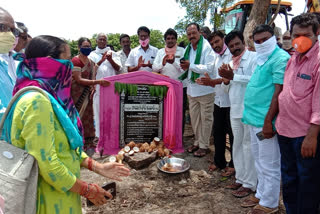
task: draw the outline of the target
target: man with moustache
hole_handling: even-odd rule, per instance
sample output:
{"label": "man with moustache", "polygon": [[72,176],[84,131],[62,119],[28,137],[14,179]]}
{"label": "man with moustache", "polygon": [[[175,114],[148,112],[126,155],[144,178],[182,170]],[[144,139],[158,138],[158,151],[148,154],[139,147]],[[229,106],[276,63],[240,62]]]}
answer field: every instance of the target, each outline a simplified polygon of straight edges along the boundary
{"label": "man with moustache", "polygon": [[9,55],[14,48],[16,44],[16,38],[19,34],[19,31],[15,27],[15,23],[12,17],[9,12],[4,9],[0,7],[0,83],[1,87],[0,94],[0,120],[7,107],[12,97],[12,92],[16,81],[16,77],[15,70],[9,69],[9,64],[7,60],[6,60]]}
{"label": "man with moustache", "polygon": [[153,46],[149,44],[150,40],[150,31],[147,27],[143,26],[142,26],[138,28],[137,32],[139,39],[140,46],[137,47],[133,49],[130,53],[126,62],[126,66],[128,67],[128,72],[139,71],[152,71],[152,65],[158,51],[158,48],[154,47]]}
{"label": "man with moustache", "polygon": [[[165,44],[166,42],[165,48],[163,48],[159,50],[155,59],[152,67],[154,72],[158,72],[171,78],[179,81],[179,76],[184,72],[180,67],[180,60],[183,56],[184,52],[184,48],[180,47],[177,46],[177,32],[173,29],[169,28],[165,33],[164,36]],[[186,89],[187,84],[186,81],[183,81],[183,118],[182,135],[184,131],[185,119],[185,114],[187,105],[186,104],[187,100]]]}
{"label": "man with moustache", "polygon": [[255,49],[257,53],[257,66],[247,86],[244,101],[244,108],[242,121],[249,127],[251,142],[252,153],[254,157],[255,164],[258,180],[257,191],[252,201],[257,203],[250,213],[272,213],[277,212],[279,203],[280,187],[280,152],[279,145],[274,126],[275,119],[278,113],[278,97],[282,89],[284,74],[287,63],[290,57],[288,53],[279,47],[273,30],[269,25],[258,25],[253,32],[253,38]]}
{"label": "man with moustache", "polygon": [[119,39],[120,43],[121,47],[122,45],[122,50],[121,50],[116,53],[120,56],[121,66],[122,64],[120,71],[121,74],[129,72],[128,71],[128,69],[126,65],[125,67],[125,63],[130,53],[131,49],[131,45],[130,36],[126,34],[121,34]]}
{"label": "man with moustache", "polygon": [[197,157],[204,157],[209,151],[209,141],[212,129],[213,119],[214,89],[213,87],[201,85],[195,82],[199,77],[203,77],[205,72],[212,77],[215,77],[213,66],[214,58],[214,53],[209,43],[200,33],[200,26],[196,23],[187,24],[186,30],[188,39],[190,42],[185,50],[184,58],[181,62],[180,66],[185,72],[180,78],[181,80],[188,79],[187,93],[189,102],[189,107],[191,122],[195,138],[194,144],[187,149],[187,151]]}
{"label": "man with moustache", "polygon": [[279,113],[276,121],[281,157],[281,170],[283,193],[283,200],[288,214],[299,213],[319,213],[318,209],[320,200],[319,190],[320,192],[320,152],[319,148],[320,144],[320,70],[319,43],[316,38],[319,33],[318,23],[313,13],[298,15],[292,19],[290,29],[294,46],[296,51],[288,62],[284,75],[283,89],[279,96]]}
{"label": "man with moustache", "polygon": [[213,129],[214,144],[215,148],[214,161],[209,167],[209,171],[213,171],[217,169],[223,169],[222,176],[231,176],[234,172],[234,168],[232,158],[232,153],[231,151],[231,159],[227,168],[227,162],[225,157],[226,141],[226,134],[230,135],[229,136],[229,140],[232,151],[233,137],[230,121],[230,105],[229,94],[220,86],[223,82],[222,78],[218,75],[218,69],[222,64],[226,64],[231,61],[232,55],[226,45],[224,39],[225,35],[220,31],[215,31],[209,35],[208,40],[212,48],[216,54],[214,64],[214,71],[218,79],[212,79],[208,76],[197,79],[197,84],[207,85],[215,88],[215,96],[213,118],[214,116]]}
{"label": "man with moustache", "polygon": [[245,197],[255,191],[257,183],[257,177],[254,165],[253,157],[251,151],[250,133],[247,125],[246,125],[241,122],[244,106],[244,98],[247,85],[256,66],[256,53],[246,50],[243,35],[240,31],[234,30],[229,33],[225,38],[225,42],[232,54],[232,59],[230,64],[223,64],[219,69],[219,75],[225,80],[222,86],[228,92],[231,106],[230,111],[230,116],[232,131],[234,135],[233,154],[233,158],[236,174],[236,180],[234,184],[227,186],[227,188],[234,189],[232,193],[235,197]]}

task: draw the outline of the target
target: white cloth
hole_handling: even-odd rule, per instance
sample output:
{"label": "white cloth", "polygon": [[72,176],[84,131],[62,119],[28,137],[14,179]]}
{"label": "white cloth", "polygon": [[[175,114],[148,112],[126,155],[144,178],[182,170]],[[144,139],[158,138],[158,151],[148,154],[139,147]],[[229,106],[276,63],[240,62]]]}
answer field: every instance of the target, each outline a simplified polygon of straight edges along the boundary
{"label": "white cloth", "polygon": [[249,129],[248,125],[243,124],[239,118],[230,118],[232,130],[234,137],[232,155],[233,153],[233,160],[236,174],[235,175],[236,179],[236,183],[242,184],[244,188],[249,188],[254,191],[255,191],[257,183],[257,175],[256,170],[254,164],[254,160],[253,156],[251,152],[251,145]]}
{"label": "white cloth", "polygon": [[[131,50],[131,51],[125,64],[126,66],[130,67],[134,67],[138,65],[138,61],[140,56],[142,56],[143,61],[144,59],[145,64],[148,63],[149,60],[152,65],[154,61],[158,51],[158,48],[154,47],[149,44],[149,48],[145,52],[142,48],[141,45]],[[152,71],[152,69],[148,67],[142,67],[138,70],[141,71]]]}
{"label": "white cloth", "polygon": [[[234,71],[234,78],[230,82],[228,85],[222,84],[221,87],[225,90],[229,92],[230,106],[230,117],[233,118],[242,118],[243,114],[244,106],[244,97],[247,85],[253,73],[256,66],[256,54],[257,53],[246,50],[246,51],[242,57],[238,69]],[[231,61],[229,66],[233,67],[232,61]]]}
{"label": "white cloth", "polygon": [[0,59],[1,61],[5,61],[7,63],[8,67],[8,73],[14,85],[15,83],[17,78],[16,71],[16,63],[12,56],[13,53],[11,51],[10,53],[4,54],[0,54]]}
{"label": "white cloth", "polygon": [[[162,64],[163,59],[166,55],[165,48],[160,49],[158,52],[153,64],[152,68],[154,72],[160,72],[161,74],[169,76],[171,78],[179,81],[178,77],[179,77],[185,72],[181,69],[180,64],[180,60],[184,55],[184,49],[178,46],[175,55],[175,60],[173,64],[167,63],[166,63],[164,67]],[[184,86],[186,86],[186,84],[187,83],[183,82]]]}
{"label": "white cloth", "polygon": [[125,66],[126,61],[128,57],[127,56],[123,50],[121,50],[117,52],[118,56],[120,57],[121,65],[122,65],[120,70],[120,74],[127,73],[128,73],[128,69],[127,66]]}
{"label": "white cloth", "polygon": [[[93,101],[94,119],[96,134],[96,136],[99,137],[100,133],[100,126],[99,113],[99,109],[100,101],[99,103],[100,97],[100,84],[96,85],[96,91],[93,97]],[[98,68],[97,70],[96,79],[98,80],[106,77],[113,76],[119,73],[119,72],[114,69],[110,62],[106,59]],[[114,62],[120,66],[120,70],[122,68],[121,63],[119,55],[115,52],[110,50],[108,50],[112,52],[112,58]]]}
{"label": "white cloth", "polygon": [[[230,107],[230,103],[229,96],[228,92],[227,92],[222,88],[221,84],[217,84],[215,87],[215,104],[220,107],[222,108],[225,107]],[[227,48],[223,54],[221,55],[217,53],[216,54],[214,64],[214,70],[217,79],[220,78],[218,70],[221,66],[224,62],[224,64],[228,64],[231,60],[232,59],[232,55],[228,48]]]}
{"label": "white cloth", "polygon": [[112,50],[108,47],[103,48],[105,49],[101,49],[97,47],[96,46],[96,50],[92,51],[89,55],[88,58],[90,59],[97,64],[102,58],[103,54],[106,52],[110,51]]}
{"label": "white cloth", "polygon": [[278,207],[279,201],[280,190],[281,166],[281,159],[280,150],[277,138],[277,135],[269,139],[265,139],[261,141],[257,138],[256,133],[262,131],[262,128],[258,128],[253,126],[249,126],[251,138],[252,153],[254,157],[256,172],[257,170],[258,182],[257,191],[255,196],[260,199],[259,204],[266,207],[271,208]]}
{"label": "white cloth", "polygon": [[211,78],[216,78],[216,76],[214,72],[214,67],[213,63],[215,58],[215,55],[209,43],[206,39],[203,39],[203,44],[201,56],[200,60],[200,64],[194,64],[196,56],[196,50],[195,50],[191,47],[189,55],[190,67],[189,65],[188,76],[188,80],[187,94],[192,97],[197,97],[206,95],[212,93],[214,93],[214,88],[210,86],[206,86],[200,85],[191,81],[190,79],[191,77],[192,71],[196,73],[200,74],[200,77],[204,77],[204,73],[208,73]]}
{"label": "white cloth", "polygon": [[275,36],[273,36],[261,44],[254,43],[255,49],[257,53],[257,64],[261,66],[262,65],[267,61],[269,57],[273,52],[275,49],[277,45],[277,41]]}

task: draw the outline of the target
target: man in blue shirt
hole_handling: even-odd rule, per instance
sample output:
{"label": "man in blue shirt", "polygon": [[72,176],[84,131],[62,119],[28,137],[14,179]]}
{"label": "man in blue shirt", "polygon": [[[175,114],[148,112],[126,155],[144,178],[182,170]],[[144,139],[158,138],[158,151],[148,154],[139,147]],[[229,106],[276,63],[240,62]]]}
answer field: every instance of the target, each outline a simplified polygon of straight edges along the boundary
{"label": "man in blue shirt", "polygon": [[[15,23],[11,15],[7,11],[0,7],[0,54],[8,54],[14,47],[16,39],[16,36],[18,36],[17,30],[15,27]],[[8,62],[1,57],[0,58],[0,83],[1,87],[0,94],[0,120],[9,102],[12,97],[12,93],[15,82],[14,76],[8,74]]]}

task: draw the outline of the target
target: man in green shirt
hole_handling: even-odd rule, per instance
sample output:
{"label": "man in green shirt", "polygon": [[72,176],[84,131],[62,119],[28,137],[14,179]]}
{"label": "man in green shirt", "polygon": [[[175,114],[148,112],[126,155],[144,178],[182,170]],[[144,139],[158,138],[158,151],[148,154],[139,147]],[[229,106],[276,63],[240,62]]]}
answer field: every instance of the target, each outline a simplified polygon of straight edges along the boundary
{"label": "man in green shirt", "polygon": [[247,86],[244,101],[244,109],[242,121],[249,126],[251,141],[252,151],[255,161],[255,166],[258,177],[258,181],[257,192],[254,198],[247,199],[257,203],[251,213],[255,213],[262,210],[266,213],[276,212],[278,209],[280,189],[280,152],[277,137],[275,134],[274,123],[278,110],[278,96],[282,90],[284,72],[288,61],[290,57],[288,53],[278,47],[276,39],[274,35],[274,30],[268,25],[259,25],[253,32],[253,38],[255,47],[257,54],[257,66]]}

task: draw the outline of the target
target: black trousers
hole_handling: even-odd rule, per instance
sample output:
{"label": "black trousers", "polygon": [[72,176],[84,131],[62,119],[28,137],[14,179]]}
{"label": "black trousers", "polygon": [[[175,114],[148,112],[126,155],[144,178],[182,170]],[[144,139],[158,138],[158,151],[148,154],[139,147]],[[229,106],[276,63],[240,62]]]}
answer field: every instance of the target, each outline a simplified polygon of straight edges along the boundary
{"label": "black trousers", "polygon": [[213,134],[214,138],[215,153],[214,157],[214,161],[217,167],[221,169],[223,169],[227,166],[226,157],[225,159],[226,139],[226,134],[228,134],[231,148],[231,160],[229,163],[229,167],[233,168],[232,153],[233,137],[230,120],[230,107],[226,107],[222,108],[216,105],[214,105],[214,122],[213,126],[214,130]]}
{"label": "black trousers", "polygon": [[188,103],[187,98],[187,87],[183,88],[183,117],[182,132],[182,137],[184,133],[185,123],[185,117],[186,119],[185,115],[187,108],[187,101]]}

